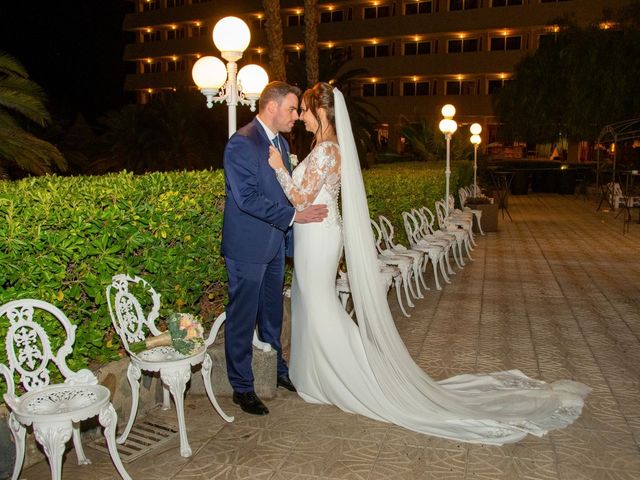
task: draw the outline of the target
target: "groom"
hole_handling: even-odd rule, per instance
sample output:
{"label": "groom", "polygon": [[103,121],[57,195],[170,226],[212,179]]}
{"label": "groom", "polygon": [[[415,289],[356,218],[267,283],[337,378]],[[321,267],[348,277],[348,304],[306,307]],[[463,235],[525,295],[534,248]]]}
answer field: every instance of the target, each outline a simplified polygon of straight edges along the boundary
{"label": "groom", "polygon": [[224,152],[224,164],[226,199],[224,213],[221,252],[225,259],[228,276],[228,302],[226,310],[225,349],[228,377],[233,390],[233,401],[246,412],[258,415],[268,414],[268,408],[255,394],[252,367],[252,337],[257,324],[259,338],[272,346],[277,353],[277,385],[295,391],[288,374],[288,368],[282,357],[281,336],[283,305],[282,293],[284,276],[285,255],[292,256],[293,245],[291,227],[294,222],[305,223],[321,221],[327,214],[326,205],[313,205],[299,212],[291,206],[277,180],[273,170],[268,164],[269,146],[273,145],[281,151],[284,162],[290,170],[288,142],[278,133],[290,132],[298,116],[298,97],[300,90],[283,82],[275,81],[265,87],[259,99],[259,114],[229,139]]}

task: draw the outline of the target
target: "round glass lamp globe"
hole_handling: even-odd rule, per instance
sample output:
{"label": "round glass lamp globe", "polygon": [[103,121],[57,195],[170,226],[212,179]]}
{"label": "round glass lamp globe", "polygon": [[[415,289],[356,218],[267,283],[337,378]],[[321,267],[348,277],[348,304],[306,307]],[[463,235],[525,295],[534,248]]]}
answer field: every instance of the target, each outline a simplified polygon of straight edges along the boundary
{"label": "round glass lamp globe", "polygon": [[216,47],[222,52],[243,52],[248,46],[250,42],[250,32],[249,28],[245,22],[237,17],[230,16],[224,18],[217,22],[213,30],[213,40]]}
{"label": "round glass lamp globe", "polygon": [[446,119],[441,120],[439,124],[439,128],[442,133],[447,134],[453,134],[457,129],[457,124],[454,120],[445,118]]}
{"label": "round glass lamp globe", "polygon": [[258,97],[269,81],[267,73],[260,65],[250,64],[241,68],[238,74],[237,78],[243,93],[248,96]]}
{"label": "round glass lamp globe", "polygon": [[482,128],[480,124],[478,123],[473,123],[470,127],[470,131],[472,135],[478,135],[482,132]]}
{"label": "round glass lamp globe", "polygon": [[441,112],[442,116],[446,118],[451,118],[455,115],[456,111],[455,107],[451,104],[447,104],[442,107]]}
{"label": "round glass lamp globe", "polygon": [[216,57],[210,56],[205,56],[197,60],[192,69],[192,77],[199,89],[218,89],[226,82],[227,74],[226,68],[223,62]]}
{"label": "round glass lamp globe", "polygon": [[473,145],[478,145],[481,143],[481,139],[480,135],[476,134],[475,134],[473,135],[472,135],[470,140]]}

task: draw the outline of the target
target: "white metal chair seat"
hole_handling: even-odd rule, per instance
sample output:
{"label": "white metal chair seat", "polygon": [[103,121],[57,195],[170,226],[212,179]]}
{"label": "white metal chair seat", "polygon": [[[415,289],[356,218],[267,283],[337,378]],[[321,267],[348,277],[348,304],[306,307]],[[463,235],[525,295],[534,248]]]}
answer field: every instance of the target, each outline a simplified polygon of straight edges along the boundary
{"label": "white metal chair seat", "polygon": [[403,221],[407,237],[412,249],[425,252],[428,255],[432,265],[435,283],[437,290],[441,290],[442,288],[439,282],[438,275],[438,266],[446,283],[451,283],[445,270],[445,247],[440,244],[436,241],[432,242],[420,237],[418,230],[418,220],[409,212],[402,212]]}
{"label": "white metal chair seat", "polygon": [[[139,399],[139,384],[143,371],[159,372],[163,387],[163,409],[170,409],[169,393],[173,398],[177,415],[180,438],[180,455],[188,458],[192,453],[187,436],[184,412],[184,396],[186,384],[191,378],[191,366],[202,365],[201,371],[207,395],[213,407],[225,421],[232,422],[234,417],[226,415],[219,405],[213,393],[211,382],[212,360],[206,349],[213,343],[225,316],[221,315],[215,322],[201,350],[189,356],[182,355],[169,346],[157,347],[137,353],[131,351],[129,345],[135,342],[144,341],[148,330],[154,337],[163,333],[156,328],[155,321],[159,317],[160,303],[160,295],[142,278],[119,274],[112,277],[112,282],[106,289],[107,300],[112,322],[130,359],[127,375],[132,393],[131,409],[127,425],[116,442],[124,443],[128,437],[136,417]],[[140,287],[150,298],[152,303],[146,316],[138,299],[129,289],[130,285]]]}
{"label": "white metal chair seat", "polygon": [[20,401],[14,413],[27,425],[31,425],[34,420],[47,421],[58,421],[61,415],[68,416],[72,422],[78,422],[92,417],[99,414],[101,408],[110,402],[110,392],[106,387],[99,385],[85,385],[77,386],[76,385],[53,385],[41,390],[28,392],[20,397]]}
{"label": "white metal chair seat", "polygon": [[[468,231],[469,233],[469,240],[473,246],[477,246],[473,233],[473,229],[474,215],[470,210],[464,211],[455,208],[455,204],[453,196],[449,195],[449,215],[446,220]],[[441,201],[442,205],[444,206],[444,201]]]}
{"label": "white metal chair seat", "polygon": [[170,346],[161,346],[145,350],[136,354],[135,361],[144,366],[146,370],[159,371],[157,370],[153,370],[155,365],[159,368],[162,363],[169,361],[178,364],[183,364],[196,365],[200,363],[204,360],[204,356],[206,352],[206,348],[203,346],[200,350],[193,354],[187,356],[180,353]]}
{"label": "white metal chair seat", "polygon": [[[78,464],[85,465],[91,463],[84,453],[80,435],[80,422],[96,416],[104,429],[104,434],[112,461],[123,480],[131,480],[122,463],[116,447],[115,430],[117,426],[117,415],[110,401],[110,391],[99,383],[91,371],[85,369],[74,372],[66,365],[66,357],[72,352],[77,326],[72,324],[60,309],[44,301],[32,299],[11,301],[0,308],[0,318],[7,317],[9,321],[5,345],[9,366],[0,363],[0,370],[7,385],[4,401],[10,409],[9,424],[16,448],[16,456],[12,480],[18,480],[24,462],[26,427],[32,426],[38,443],[42,445],[49,462],[52,480],[61,479],[63,454],[68,440],[73,438]],[[52,317],[62,325],[66,336],[62,345],[56,353],[52,352],[48,336],[40,322],[41,315],[48,318]],[[63,384],[50,384],[50,363],[54,364],[65,379]],[[25,393],[20,396],[15,395],[14,374],[18,374]]]}
{"label": "white metal chair seat", "polygon": [[[407,315],[402,304],[400,291],[402,280],[402,274],[399,268],[384,264],[383,262],[379,261],[379,269],[384,285],[385,292],[388,292],[391,285],[395,283],[396,293],[400,306],[404,314]],[[347,272],[339,271],[339,276],[336,280],[336,290],[343,306],[349,315],[353,316],[354,312],[354,308],[348,309],[348,300],[351,294],[351,291]]]}
{"label": "white metal chair seat", "polygon": [[428,254],[423,250],[416,250],[394,242],[394,228],[390,221],[383,215],[379,215],[380,228],[387,250],[396,255],[411,257],[414,261],[413,265],[414,273],[414,280],[416,288],[416,298],[424,298],[420,289],[420,283],[425,289],[429,290],[422,273],[425,268],[425,264],[429,258]]}
{"label": "white metal chair seat", "polygon": [[[382,247],[382,233],[378,224],[371,219],[370,221],[372,226],[376,248],[378,252],[378,260],[386,265],[398,268],[401,274],[402,280],[400,284],[394,282],[397,287],[402,286],[404,290],[408,307],[414,307],[411,296],[415,296],[412,286],[412,277],[414,273],[413,265],[414,261],[411,257],[396,255]],[[400,300],[399,289],[396,290],[397,297],[404,315],[410,317],[404,308],[402,301]]]}
{"label": "white metal chair seat", "polygon": [[455,235],[444,234],[443,232],[436,232],[432,230],[426,214],[421,209],[412,208],[411,213],[418,222],[418,229],[416,235],[418,242],[425,242],[441,246],[444,251],[444,261],[446,265],[447,275],[455,275],[455,272],[451,267],[448,254],[453,253],[454,257],[456,257],[456,240]]}
{"label": "white metal chair seat", "polygon": [[463,238],[465,250],[468,258],[472,260],[470,253],[473,249],[471,244],[472,240],[472,225],[470,220],[453,217],[446,217],[446,208],[444,202],[440,201],[436,201],[435,204],[438,223],[441,230],[452,233],[458,238]]}
{"label": "white metal chair seat", "polygon": [[[429,227],[433,235],[444,238],[450,238],[454,240],[455,245],[452,251],[454,255],[454,259],[459,268],[463,268],[465,266],[463,248],[464,246],[466,249],[466,242],[468,235],[465,231],[453,225],[449,226],[440,224],[440,218],[432,213],[429,207],[424,206],[419,210],[431,218],[430,225]],[[436,229],[434,225],[437,217],[438,221],[438,229]]]}
{"label": "white metal chair seat", "polygon": [[[481,218],[482,220],[482,210],[478,209],[473,209],[467,206],[466,207],[467,191],[463,188],[459,188],[459,196],[461,208],[463,213],[471,213],[476,222],[476,224],[481,235],[485,235],[482,229]],[[450,206],[453,202],[453,196],[450,196]]]}
{"label": "white metal chair seat", "polygon": [[[460,198],[460,205],[463,211],[472,213],[476,221],[480,235],[484,235],[484,231],[482,231],[482,210],[474,208],[467,207],[467,199],[470,195],[468,189],[473,187],[463,187],[458,190],[458,195]],[[478,188],[478,197],[485,197],[479,189]]]}

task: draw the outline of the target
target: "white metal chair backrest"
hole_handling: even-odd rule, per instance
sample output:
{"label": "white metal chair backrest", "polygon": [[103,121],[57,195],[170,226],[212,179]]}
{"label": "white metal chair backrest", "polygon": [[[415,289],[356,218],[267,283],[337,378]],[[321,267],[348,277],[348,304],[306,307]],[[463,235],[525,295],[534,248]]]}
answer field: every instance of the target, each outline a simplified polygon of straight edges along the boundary
{"label": "white metal chair backrest", "polygon": [[[66,380],[76,377],[76,373],[67,366],[66,358],[72,352],[77,326],[73,325],[62,311],[50,303],[34,299],[24,299],[9,302],[0,307],[0,320],[5,316],[9,322],[5,343],[8,365],[0,364],[0,371],[3,375],[7,384],[7,392],[4,397],[7,404],[13,408],[17,397],[14,382],[14,374],[18,374],[20,383],[27,392],[50,385],[53,368],[51,361]],[[63,343],[57,351],[53,352],[48,335],[43,326],[44,322],[50,327],[52,318],[60,323],[64,330],[65,338]],[[98,382],[91,372],[82,370],[82,374],[87,376],[87,384]]]}
{"label": "white metal chair backrest", "polygon": [[411,213],[418,222],[418,233],[420,237],[430,236],[432,233],[429,228],[428,221],[425,214],[421,213],[421,209],[412,208]]}
{"label": "white metal chair backrest", "polygon": [[441,229],[445,227],[446,211],[446,207],[443,201],[439,200],[435,202],[436,213],[438,222],[438,224]]}
{"label": "white metal chair backrest", "polygon": [[464,208],[466,203],[467,195],[468,195],[467,192],[464,187],[463,187],[459,189],[459,199],[461,207],[462,208]]}
{"label": "white metal chair backrest", "polygon": [[374,235],[374,239],[378,253],[382,253],[384,249],[382,245],[382,233],[379,225],[372,219],[370,219],[371,227],[372,225],[372,230]]}
{"label": "white metal chair backrest", "polygon": [[394,228],[390,221],[384,215],[379,215],[380,226],[386,246],[390,249],[395,249],[398,245],[394,243],[393,239],[394,237]]}
{"label": "white metal chair backrest", "polygon": [[[112,277],[112,282],[107,288],[107,301],[113,325],[128,353],[133,356],[137,355],[129,350],[129,344],[145,340],[147,334],[146,328],[155,336],[163,333],[157,329],[155,322],[159,316],[160,304],[160,295],[144,280],[138,276],[132,277],[125,274],[117,274]],[[149,313],[146,317],[140,302],[130,290],[132,285],[138,285],[150,296],[152,303]]]}
{"label": "white metal chair backrest", "polygon": [[402,213],[403,222],[407,236],[409,240],[410,246],[418,243],[420,239],[420,235],[419,222],[412,213],[406,211]]}
{"label": "white metal chair backrest", "polygon": [[423,221],[423,226],[426,230],[427,234],[434,234],[435,232],[434,225],[435,221],[435,217],[432,211],[428,207],[424,206],[417,210],[419,215]]}

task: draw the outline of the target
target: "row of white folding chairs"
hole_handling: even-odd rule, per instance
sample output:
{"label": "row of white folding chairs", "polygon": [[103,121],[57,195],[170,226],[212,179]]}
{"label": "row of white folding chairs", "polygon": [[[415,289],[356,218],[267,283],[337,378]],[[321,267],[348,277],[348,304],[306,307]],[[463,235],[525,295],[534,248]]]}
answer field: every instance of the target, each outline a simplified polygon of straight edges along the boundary
{"label": "row of white folding chairs", "polygon": [[[471,212],[474,216],[479,232],[484,235],[482,228],[481,221],[482,215],[482,211],[478,209],[473,209],[466,206],[467,199],[471,197],[476,198],[481,198],[486,197],[478,187],[474,187],[472,184],[468,186],[459,188],[459,195],[460,205],[463,211]],[[450,203],[452,200],[451,196]]]}
{"label": "row of white folding chairs", "polygon": [[[442,290],[439,274],[446,283],[451,283],[449,276],[455,274],[449,260],[451,254],[460,269],[465,265],[463,248],[466,248],[466,253],[470,258],[469,249],[464,245],[469,236],[455,226],[451,231],[435,229],[434,225],[436,216],[426,206],[409,212],[403,212],[403,221],[409,242],[409,247],[396,243],[394,227],[387,217],[380,215],[377,222],[372,218],[371,222],[380,266],[380,271],[388,291],[392,284],[395,288],[397,300],[404,315],[410,316],[405,308],[405,303],[410,307],[414,306],[413,299],[423,298],[422,289],[428,290],[424,275],[428,263],[431,263],[434,276],[435,288]],[[347,308],[350,291],[347,274],[341,271],[336,283],[336,288],[344,306],[352,315],[354,311]]]}

